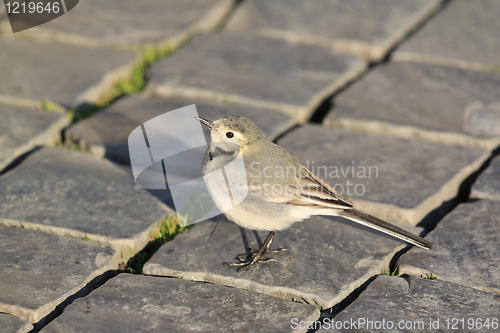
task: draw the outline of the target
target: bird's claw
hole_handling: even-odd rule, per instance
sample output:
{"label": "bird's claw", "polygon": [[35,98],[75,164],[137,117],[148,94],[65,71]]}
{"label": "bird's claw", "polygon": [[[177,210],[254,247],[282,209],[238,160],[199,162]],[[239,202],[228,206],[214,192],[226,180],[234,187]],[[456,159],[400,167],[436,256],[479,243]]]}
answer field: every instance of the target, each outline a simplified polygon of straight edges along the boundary
{"label": "bird's claw", "polygon": [[[238,260],[241,262],[248,262],[248,261],[256,256],[259,250],[255,250],[249,247],[248,249],[248,253],[239,255],[234,258]],[[263,253],[263,255],[270,254],[280,254],[289,250],[285,248],[280,248],[282,249],[272,250],[267,250],[267,251]]]}
{"label": "bird's claw", "polygon": [[284,252],[290,251],[291,250],[284,248],[280,248],[282,249],[273,250],[269,250],[265,253],[276,254],[280,254]]}
{"label": "bird's claw", "polygon": [[248,261],[243,261],[236,263],[223,263],[229,267],[238,267],[238,270],[245,269],[249,267],[254,264],[258,263],[262,263],[279,262],[275,259],[271,258],[264,258],[266,259],[261,258],[259,259]]}

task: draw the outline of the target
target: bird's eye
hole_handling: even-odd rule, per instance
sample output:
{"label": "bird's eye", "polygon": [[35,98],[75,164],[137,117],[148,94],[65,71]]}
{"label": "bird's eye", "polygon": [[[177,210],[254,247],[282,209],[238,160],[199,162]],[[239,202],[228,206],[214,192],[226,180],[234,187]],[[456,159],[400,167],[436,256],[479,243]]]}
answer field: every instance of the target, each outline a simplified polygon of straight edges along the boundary
{"label": "bird's eye", "polygon": [[227,132],[226,135],[227,138],[233,138],[234,136],[233,132]]}

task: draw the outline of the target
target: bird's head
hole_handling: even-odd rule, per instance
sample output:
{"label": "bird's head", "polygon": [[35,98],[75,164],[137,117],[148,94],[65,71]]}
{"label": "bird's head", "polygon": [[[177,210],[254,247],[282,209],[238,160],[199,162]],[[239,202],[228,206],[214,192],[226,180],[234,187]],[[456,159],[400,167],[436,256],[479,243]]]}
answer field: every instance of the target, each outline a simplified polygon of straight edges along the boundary
{"label": "bird's head", "polygon": [[215,143],[221,142],[226,143],[235,144],[242,149],[246,148],[246,147],[265,139],[264,135],[256,125],[249,119],[241,116],[231,115],[212,121],[199,117],[196,119],[209,128],[211,132],[211,141]]}

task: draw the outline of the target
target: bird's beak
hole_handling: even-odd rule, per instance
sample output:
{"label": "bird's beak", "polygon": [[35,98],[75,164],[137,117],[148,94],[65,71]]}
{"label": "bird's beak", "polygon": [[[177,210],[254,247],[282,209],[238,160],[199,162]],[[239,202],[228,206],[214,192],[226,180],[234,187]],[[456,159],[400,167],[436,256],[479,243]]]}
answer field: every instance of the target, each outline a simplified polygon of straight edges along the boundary
{"label": "bird's beak", "polygon": [[195,117],[195,119],[196,119],[206,126],[211,130],[212,130],[213,126],[213,122],[204,118],[199,117]]}

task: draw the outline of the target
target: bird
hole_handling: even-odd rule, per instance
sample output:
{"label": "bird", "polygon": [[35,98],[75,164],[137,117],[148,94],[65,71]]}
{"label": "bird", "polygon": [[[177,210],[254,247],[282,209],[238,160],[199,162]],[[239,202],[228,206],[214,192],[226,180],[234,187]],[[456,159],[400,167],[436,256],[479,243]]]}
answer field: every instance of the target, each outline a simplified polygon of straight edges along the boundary
{"label": "bird", "polygon": [[[214,121],[199,117],[195,118],[210,130],[210,141],[203,157],[201,168],[207,190],[212,200],[219,209],[229,220],[244,228],[270,232],[258,251],[250,249],[250,253],[236,257],[240,262],[225,264],[240,269],[245,269],[257,263],[262,263],[277,260],[263,257],[270,253],[280,253],[286,249],[270,251],[271,243],[277,231],[285,230],[295,223],[316,215],[338,216],[380,231],[425,249],[432,249],[432,243],[395,225],[356,209],[354,203],[337,192],[333,188],[295,160],[289,152],[266,138],[260,129],[250,119],[236,115],[230,115]],[[228,184],[206,176],[226,165],[239,156],[242,158],[245,172],[236,172],[229,190],[234,192],[243,191],[246,195],[242,201],[228,209],[228,191]]]}

